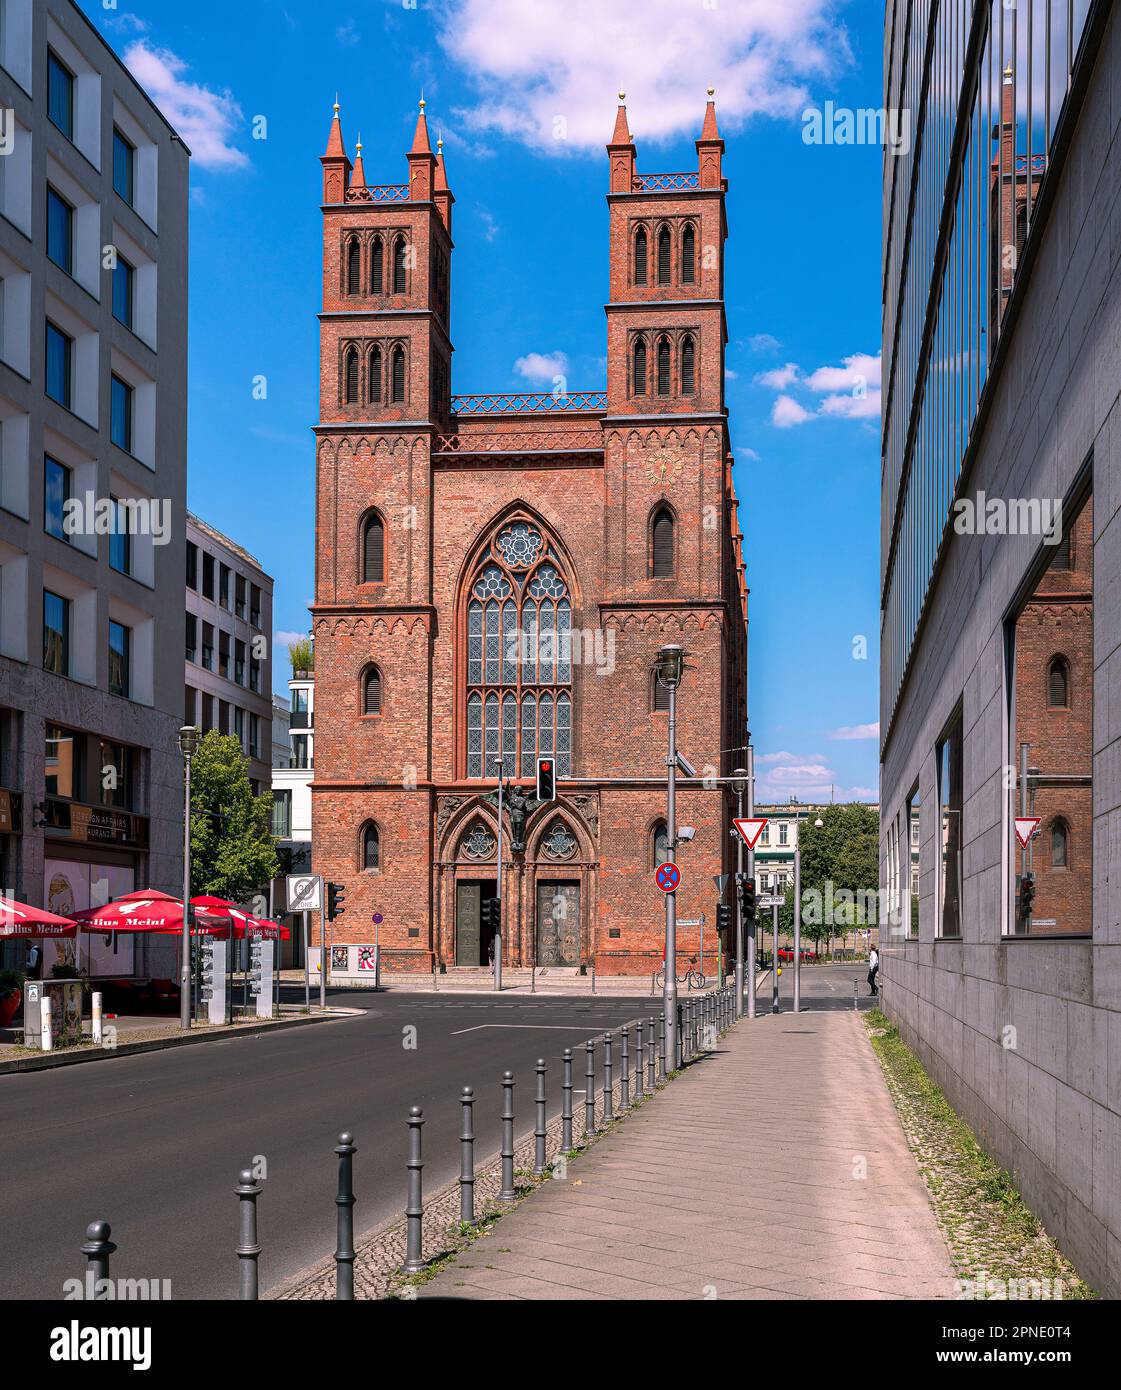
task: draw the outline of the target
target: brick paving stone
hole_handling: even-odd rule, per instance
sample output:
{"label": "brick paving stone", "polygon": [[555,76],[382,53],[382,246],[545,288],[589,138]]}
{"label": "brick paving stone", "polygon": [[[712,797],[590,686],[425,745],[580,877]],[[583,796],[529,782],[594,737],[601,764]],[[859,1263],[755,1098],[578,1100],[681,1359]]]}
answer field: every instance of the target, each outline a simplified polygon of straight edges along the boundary
{"label": "brick paving stone", "polygon": [[845,1011],[743,1021],[723,1037],[715,1053],[694,1065],[569,1164],[567,1180],[545,1182],[455,1260],[414,1292],[417,1298],[492,1298],[503,1287],[522,1299],[613,1298],[617,1299],[954,1298],[952,1266],[920,1176],[859,1017]]}

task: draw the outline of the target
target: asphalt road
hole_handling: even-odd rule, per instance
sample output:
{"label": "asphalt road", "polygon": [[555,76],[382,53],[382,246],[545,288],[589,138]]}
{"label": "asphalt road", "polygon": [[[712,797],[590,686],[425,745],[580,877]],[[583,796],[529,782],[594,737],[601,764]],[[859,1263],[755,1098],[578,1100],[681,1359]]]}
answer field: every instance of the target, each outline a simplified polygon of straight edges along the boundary
{"label": "asphalt road", "polygon": [[[474,1086],[478,1159],[500,1147],[501,1073],[515,1071],[517,1134],[532,1130],[533,1065],[539,1055],[549,1062],[550,1115],[559,1107],[562,1049],[578,1046],[602,1029],[657,1011],[657,1001],[394,994],[331,991],[331,1002],[361,1008],[361,1017],[40,1072],[0,1076],[0,1162],[1,1298],[61,1298],[65,1279],[82,1274],[84,1229],[95,1219],[108,1220],[118,1249],[111,1268],[115,1277],[169,1279],[176,1300],[236,1297],[237,1173],[259,1155],[267,1161],[267,1181],[258,1205],[262,1292],[334,1251],[335,1137],[344,1128],[355,1134],[356,1232],[368,1231],[404,1209],[407,1110],[415,1103],[424,1107],[425,1188],[432,1192],[457,1176],[461,1087]],[[408,1028],[416,1028],[416,1049],[403,1046]],[[577,1088],[583,1083],[583,1056],[573,1069]]]}
{"label": "asphalt road", "polygon": [[[866,960],[843,963],[801,966],[801,1006],[803,1010],[830,1009],[853,1009],[854,982],[856,982],[858,1007],[865,1009],[880,1002],[869,996]],[[788,1012],[793,1008],[794,962],[781,962],[782,971],[779,981],[779,1012]],[[769,972],[757,992],[757,1015],[771,1013],[773,998],[773,978]]]}

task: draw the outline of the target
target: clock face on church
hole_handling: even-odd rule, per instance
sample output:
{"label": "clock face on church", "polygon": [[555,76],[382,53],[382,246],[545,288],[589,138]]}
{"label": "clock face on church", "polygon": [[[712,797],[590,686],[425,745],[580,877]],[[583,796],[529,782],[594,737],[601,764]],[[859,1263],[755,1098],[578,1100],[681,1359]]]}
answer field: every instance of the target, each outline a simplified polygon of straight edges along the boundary
{"label": "clock face on church", "polygon": [[679,449],[657,446],[643,451],[642,462],[650,482],[659,485],[669,485],[675,482],[680,475],[682,468],[682,457]]}

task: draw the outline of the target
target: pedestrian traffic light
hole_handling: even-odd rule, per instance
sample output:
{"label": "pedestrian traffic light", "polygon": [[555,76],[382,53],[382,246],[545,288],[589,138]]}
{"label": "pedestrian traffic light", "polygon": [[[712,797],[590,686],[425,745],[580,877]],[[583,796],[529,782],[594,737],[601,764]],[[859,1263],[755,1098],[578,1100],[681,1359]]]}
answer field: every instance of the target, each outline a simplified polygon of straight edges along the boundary
{"label": "pedestrian traffic light", "polygon": [[1021,875],[1019,898],[1019,916],[1026,930],[1030,929],[1035,893],[1034,875],[1029,872]]}
{"label": "pedestrian traffic light", "polygon": [[344,904],[346,889],[344,885],[333,882],[327,882],[327,921],[333,921],[346,910]]}
{"label": "pedestrian traffic light", "polygon": [[722,903],[717,906],[717,926],[718,932],[726,932],[731,930],[731,907],[727,904]]}
{"label": "pedestrian traffic light", "polygon": [[555,763],[552,757],[538,757],[536,767],[536,797],[539,802],[548,803],[556,799],[555,776]]}

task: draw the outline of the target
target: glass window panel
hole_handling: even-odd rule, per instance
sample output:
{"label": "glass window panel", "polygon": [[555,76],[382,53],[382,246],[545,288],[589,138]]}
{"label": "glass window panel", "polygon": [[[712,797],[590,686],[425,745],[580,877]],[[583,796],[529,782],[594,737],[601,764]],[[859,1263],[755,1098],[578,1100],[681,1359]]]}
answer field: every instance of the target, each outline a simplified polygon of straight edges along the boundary
{"label": "glass window panel", "polygon": [[133,388],[117,376],[111,375],[111,439],[114,444],[126,452],[132,453]]}
{"label": "glass window panel", "polygon": [[562,600],[557,607],[557,684],[570,684],[572,677],[572,645],[571,606],[567,600]]}
{"label": "glass window panel", "polygon": [[551,755],[554,751],[554,710],[553,699],[551,695],[546,694],[540,698],[538,713],[538,750],[539,756]]}
{"label": "glass window panel", "polygon": [[48,116],[52,123],[69,139],[73,139],[73,95],[74,77],[53,52],[48,52]]}
{"label": "glass window panel", "polygon": [[499,606],[494,600],[486,603],[485,614],[485,677],[487,684],[498,684],[500,675],[500,655]]}
{"label": "glass window panel", "polygon": [[129,206],[133,206],[135,149],[116,127],[113,133],[113,185],[116,192]]}
{"label": "glass window panel", "polygon": [[68,274],[72,274],[73,221],[71,206],[49,186],[47,192],[47,252],[50,259]]}
{"label": "glass window panel", "polygon": [[556,618],[554,604],[549,599],[539,606],[539,679],[542,684],[552,683],[555,677]]}
{"label": "glass window panel", "polygon": [[65,505],[71,494],[71,470],[48,455],[44,460],[44,528],[47,533],[68,542],[69,538],[65,528]]}
{"label": "glass window panel", "polygon": [[481,777],[483,772],[482,761],[482,699],[480,695],[474,694],[468,698],[468,777]]}
{"label": "glass window panel", "polygon": [[536,730],[537,704],[535,695],[529,694],[524,697],[522,705],[522,776],[534,776],[536,769]]}
{"label": "glass window panel", "polygon": [[483,677],[483,639],[482,635],[483,623],[482,605],[473,599],[468,608],[468,684],[481,684]]}
{"label": "glass window panel", "polygon": [[518,652],[517,607],[513,601],[509,601],[502,605],[502,668],[501,683],[506,684],[516,684],[518,675]]}

